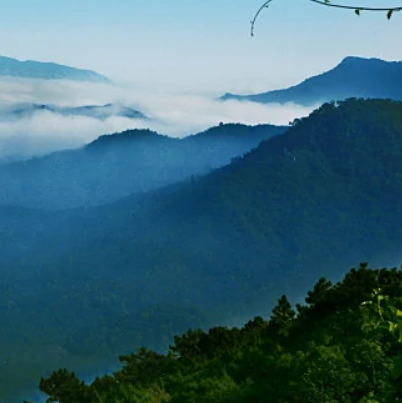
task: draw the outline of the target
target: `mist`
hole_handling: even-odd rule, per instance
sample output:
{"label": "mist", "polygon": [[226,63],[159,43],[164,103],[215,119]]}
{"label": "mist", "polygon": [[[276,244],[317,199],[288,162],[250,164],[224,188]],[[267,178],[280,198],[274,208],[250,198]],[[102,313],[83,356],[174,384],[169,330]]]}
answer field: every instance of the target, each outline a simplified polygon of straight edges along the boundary
{"label": "mist", "polygon": [[133,83],[101,84],[51,80],[25,79],[10,79],[2,78],[0,82],[2,90],[0,96],[0,107],[8,107],[20,103],[36,103],[59,106],[103,105],[109,103],[119,103],[136,109],[148,116],[150,120],[133,119],[115,116],[102,121],[90,117],[72,116],[64,116],[47,111],[37,111],[30,117],[12,121],[0,121],[0,161],[4,161],[46,154],[54,151],[79,147],[94,140],[103,134],[113,133],[135,128],[149,128],[163,134],[174,137],[183,137],[221,123],[237,122],[251,125],[263,123],[286,125],[295,118],[308,115],[315,107],[308,108],[293,104],[279,105],[280,104],[262,105],[250,102],[231,101],[221,102],[216,98],[223,94],[210,92],[198,94],[187,92],[169,92],[157,89],[147,90]]}

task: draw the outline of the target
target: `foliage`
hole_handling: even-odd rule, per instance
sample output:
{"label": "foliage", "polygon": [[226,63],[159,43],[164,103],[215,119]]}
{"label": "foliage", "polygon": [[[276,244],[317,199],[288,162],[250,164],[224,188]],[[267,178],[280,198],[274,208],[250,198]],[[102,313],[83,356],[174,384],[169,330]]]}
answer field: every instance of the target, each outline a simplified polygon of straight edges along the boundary
{"label": "foliage", "polygon": [[[341,282],[332,284],[322,277],[308,294],[305,305],[298,305],[296,313],[284,295],[280,298],[268,321],[258,316],[240,328],[215,327],[206,332],[199,330],[189,330],[181,336],[175,336],[167,354],[159,354],[143,348],[136,353],[120,357],[123,367],[113,374],[98,378],[88,385],[66,370],[60,370],[40,382],[40,387],[48,396],[48,402],[75,403],[163,403],[238,403],[242,402],[271,403],[391,403],[402,397],[400,360],[402,349],[400,334],[401,317],[402,271],[395,269],[370,269],[366,263],[356,269],[352,269]],[[375,300],[366,302],[372,296]],[[387,328],[380,325],[387,322]]]}

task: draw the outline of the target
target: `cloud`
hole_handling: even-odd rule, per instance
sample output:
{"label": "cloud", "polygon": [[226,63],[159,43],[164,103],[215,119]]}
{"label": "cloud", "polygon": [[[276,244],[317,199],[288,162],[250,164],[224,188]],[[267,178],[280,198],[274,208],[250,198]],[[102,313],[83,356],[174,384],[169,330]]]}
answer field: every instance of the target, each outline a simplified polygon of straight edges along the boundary
{"label": "cloud", "polygon": [[0,160],[6,160],[37,155],[68,148],[75,148],[92,141],[101,135],[125,130],[131,128],[149,128],[173,137],[182,137],[221,123],[236,122],[248,124],[270,123],[275,124],[285,124],[297,117],[306,116],[314,109],[292,104],[282,105],[275,104],[265,105],[233,100],[222,102],[216,100],[217,94],[200,95],[185,93],[170,93],[153,89],[149,90],[127,83],[112,85],[49,80],[1,79],[0,107],[10,106],[12,104],[25,102],[49,104],[65,106],[100,105],[108,103],[121,103],[139,110],[151,118],[151,121],[136,120],[120,117],[112,117],[102,121],[86,117],[65,117],[46,111],[38,111],[32,117],[10,122],[0,122]]}

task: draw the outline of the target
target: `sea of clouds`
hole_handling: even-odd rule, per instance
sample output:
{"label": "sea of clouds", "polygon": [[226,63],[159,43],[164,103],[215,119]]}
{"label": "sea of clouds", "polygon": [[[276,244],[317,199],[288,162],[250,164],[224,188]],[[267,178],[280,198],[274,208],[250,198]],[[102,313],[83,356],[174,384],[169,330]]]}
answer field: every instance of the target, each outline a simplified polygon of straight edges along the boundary
{"label": "sea of clouds", "polygon": [[0,108],[7,108],[18,103],[30,103],[66,106],[101,105],[109,103],[119,103],[143,112],[150,120],[135,120],[123,117],[113,116],[103,121],[91,117],[73,116],[63,116],[47,111],[38,111],[32,116],[12,121],[0,121],[0,162],[40,155],[63,149],[79,147],[94,140],[101,135],[123,131],[130,128],[149,128],[163,134],[175,137],[181,137],[204,130],[220,123],[238,122],[248,124],[269,123],[279,125],[286,125],[295,118],[308,115],[314,108],[308,108],[293,104],[280,105],[276,104],[265,105],[249,102],[242,102],[234,100],[222,102],[217,99],[220,94],[177,93],[146,89],[131,83],[105,84],[75,82],[60,80],[18,79],[0,78]]}

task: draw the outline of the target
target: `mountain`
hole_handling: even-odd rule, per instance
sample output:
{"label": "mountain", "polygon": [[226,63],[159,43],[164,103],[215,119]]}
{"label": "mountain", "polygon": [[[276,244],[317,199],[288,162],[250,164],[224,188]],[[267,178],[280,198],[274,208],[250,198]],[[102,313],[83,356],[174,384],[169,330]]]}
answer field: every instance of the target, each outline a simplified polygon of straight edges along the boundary
{"label": "mountain", "polygon": [[[399,247],[402,240],[400,200],[402,196],[402,103],[378,100],[367,101],[353,99],[337,104],[326,104],[283,134],[263,142],[244,156],[206,176],[132,199],[128,198],[89,213],[85,226],[89,228],[80,243],[80,249],[53,264],[71,274],[76,271],[81,275],[84,268],[87,277],[109,272],[109,267],[119,268],[116,282],[122,276],[135,287],[135,294],[145,299],[151,295],[154,302],[188,300],[206,309],[221,306],[227,309],[245,309],[255,303],[267,304],[278,289],[292,289],[291,295],[308,284],[320,269],[323,275],[336,276],[339,265],[345,267],[363,259],[380,260],[385,256],[399,256]],[[92,231],[98,227],[101,216],[101,226],[108,228],[94,236]]]}
{"label": "mountain", "polygon": [[402,100],[402,62],[388,62],[376,58],[346,57],[333,69],[316,76],[310,77],[299,84],[285,89],[271,91],[253,95],[236,95],[228,93],[221,97],[222,101],[232,99],[262,103],[277,103],[284,104],[290,102],[306,106],[312,106],[334,100],[344,100],[351,97],[372,98]]}
{"label": "mountain", "polygon": [[28,60],[26,61],[22,61],[4,56],[0,56],[0,76],[25,78],[38,79],[44,79],[48,80],[53,79],[63,79],[77,81],[83,81],[103,83],[108,83],[111,81],[108,78],[93,71],[80,69],[68,66],[47,62],[41,62]]}
{"label": "mountain", "polygon": [[[286,127],[266,125],[249,126],[238,124],[226,124],[198,134],[181,139],[164,136],[149,130],[129,130],[122,133],[103,136],[83,148],[55,153],[46,156],[0,166],[0,205],[7,205],[56,209],[99,205],[117,200],[132,193],[143,192],[194,176],[204,174],[215,168],[230,163],[232,158],[238,157],[256,146],[262,141],[284,132]],[[80,113],[95,113],[89,108],[84,110],[80,109]]]}
{"label": "mountain", "polygon": [[[167,346],[173,334],[192,324],[195,328],[215,324],[239,323],[252,315],[263,315],[272,309],[280,295],[287,294],[293,301],[299,301],[314,281],[323,276],[332,281],[340,280],[346,272],[342,270],[364,260],[376,266],[392,265],[399,259],[402,240],[402,101],[350,99],[336,103],[326,103],[307,117],[299,120],[282,135],[272,137],[233,162],[202,177],[197,177],[159,189],[132,195],[106,205],[53,212],[4,206],[0,208],[0,232],[2,279],[0,286],[0,357],[8,357],[15,345],[25,345],[27,349],[45,345],[58,345],[66,356],[57,360],[57,367],[71,366],[82,370],[82,359],[96,363],[110,355],[128,352],[143,344],[160,351]],[[0,367],[0,378],[7,387],[13,382],[42,374],[55,364],[54,356],[44,357],[40,363],[32,364],[26,353],[23,357],[12,356],[10,360],[19,365]],[[107,150],[114,138],[106,136],[91,145],[90,149]],[[128,137],[120,133],[119,142],[124,149]],[[153,134],[154,141],[159,141],[158,134]]]}
{"label": "mountain", "polygon": [[0,121],[13,121],[25,118],[29,118],[38,112],[49,112],[64,116],[83,116],[101,120],[105,120],[113,116],[125,117],[131,119],[148,119],[143,113],[130,107],[118,104],[92,105],[79,106],[73,107],[51,105],[41,104],[28,103],[24,104],[19,104],[9,105],[0,109]]}

